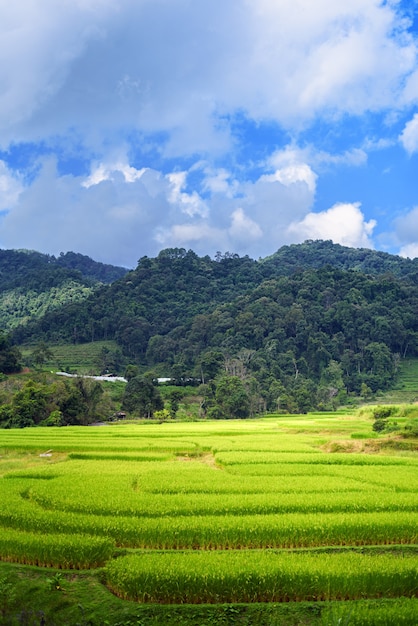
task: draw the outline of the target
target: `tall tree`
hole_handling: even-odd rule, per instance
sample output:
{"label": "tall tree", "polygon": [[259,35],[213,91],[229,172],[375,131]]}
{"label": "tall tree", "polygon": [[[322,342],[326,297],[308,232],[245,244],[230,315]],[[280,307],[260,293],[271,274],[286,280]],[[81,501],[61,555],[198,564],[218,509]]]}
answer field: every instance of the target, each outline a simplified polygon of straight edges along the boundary
{"label": "tall tree", "polygon": [[154,411],[164,409],[164,404],[159,391],[150,378],[145,376],[137,376],[130,379],[126,386],[123,398],[122,407],[131,413],[138,413],[141,417],[145,417],[149,418],[153,416]]}

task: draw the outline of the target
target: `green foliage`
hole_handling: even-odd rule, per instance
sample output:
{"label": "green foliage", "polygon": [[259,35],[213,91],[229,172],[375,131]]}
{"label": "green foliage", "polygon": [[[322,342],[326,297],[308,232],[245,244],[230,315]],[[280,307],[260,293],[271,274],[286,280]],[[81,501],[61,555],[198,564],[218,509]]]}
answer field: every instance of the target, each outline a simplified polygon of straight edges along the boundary
{"label": "green foliage", "polygon": [[46,579],[46,582],[50,590],[59,591],[65,591],[64,584],[65,584],[63,575],[61,572],[57,572],[52,576]]}
{"label": "green foliage", "polygon": [[139,367],[135,365],[129,364],[126,368],[124,374],[124,376],[128,382],[133,378],[134,378],[140,375],[139,368]]}
{"label": "green foliage", "polygon": [[48,345],[44,342],[40,342],[33,350],[30,356],[31,362],[38,366],[42,366],[47,361],[52,359],[54,355]]}
{"label": "green foliage", "polygon": [[33,320],[42,318],[47,312],[58,309],[65,305],[83,301],[87,297],[93,292],[93,287],[74,280],[67,280],[61,284],[39,291],[35,288],[29,289],[24,286],[7,291],[0,292],[0,324],[10,331]]}
{"label": "green foliage", "polygon": [[403,434],[404,437],[409,438],[418,438],[418,418],[413,418],[409,420],[409,421],[405,426]]}
{"label": "green foliage", "polygon": [[248,417],[250,412],[249,399],[243,383],[238,377],[224,375],[217,380],[216,385],[215,399],[220,415],[224,418],[244,418]]}
{"label": "green foliage", "polygon": [[50,257],[52,262],[61,267],[81,272],[82,276],[91,280],[102,283],[109,284],[121,278],[129,271],[125,268],[102,263],[93,260],[88,256],[72,252],[61,253],[58,258]]}
{"label": "green foliage", "polygon": [[100,419],[106,419],[120,407],[120,397],[115,400],[118,404],[114,405],[109,394],[105,394],[103,386],[97,381],[80,377],[71,379],[48,380],[39,378],[23,378],[14,390],[3,392],[3,401],[0,407],[0,428],[23,428],[33,426],[60,426],[72,424],[86,425]]}
{"label": "green foliage", "polygon": [[174,389],[169,392],[168,396],[169,402],[169,406],[168,410],[170,416],[173,420],[176,416],[177,412],[179,408],[179,404],[183,397],[183,393],[181,389]]}
{"label": "green foliage", "polygon": [[14,373],[20,371],[21,367],[20,362],[21,358],[21,354],[17,347],[11,345],[9,338],[0,330],[0,374],[7,374]]}
{"label": "green foliage", "polygon": [[344,600],[365,597],[379,597],[383,587],[388,596],[413,596],[416,583],[415,559],[399,559],[388,555],[334,554],[280,553],[264,551],[261,555],[252,551],[239,550],[231,553],[227,551],[190,552],[186,554],[156,554],[128,555],[112,561],[106,566],[107,585],[120,597],[140,602],[160,603],[265,602]]}
{"label": "green foliage", "polygon": [[0,617],[2,622],[6,624],[6,618],[13,608],[14,608],[17,595],[13,584],[10,579],[5,576],[0,576]]}
{"label": "green foliage", "polygon": [[[110,339],[117,342],[126,360],[143,371],[152,366],[162,376],[170,376],[183,381],[194,377],[206,384],[228,375],[237,376],[243,381],[250,416],[264,410],[302,412],[314,409],[331,410],[358,394],[367,399],[394,385],[403,357],[418,355],[418,323],[416,315],[418,291],[416,262],[372,251],[350,249],[327,242],[307,242],[294,246],[286,246],[267,259],[256,261],[230,253],[200,258],[193,251],[180,248],[164,250],[154,259],[146,257],[139,260],[137,268],[110,285],[97,290],[81,302],[61,307],[58,313],[50,311],[39,321],[33,320],[15,330],[14,337],[19,344],[30,339],[79,343]],[[221,409],[213,388],[211,414],[221,416]],[[101,352],[99,369],[113,369],[114,365],[107,362],[109,354]],[[280,395],[276,394],[275,385],[281,387]]]}
{"label": "green foliage", "polygon": [[386,406],[380,405],[378,406],[372,407],[372,416],[375,420],[372,427],[375,432],[391,432],[398,429],[397,425],[392,422],[389,422],[388,419],[399,414],[399,406]]}
{"label": "green foliage", "polygon": [[[10,330],[35,319],[40,319],[49,311],[57,309],[67,304],[70,306],[87,298],[99,284],[110,283],[126,274],[126,269],[98,263],[88,257],[70,252],[61,254],[59,258],[31,251],[0,250],[0,327]],[[37,339],[47,339],[41,332]],[[91,338],[94,339],[94,328],[91,328]]]}
{"label": "green foliage", "polygon": [[[416,462],[414,451],[390,450],[390,454],[378,453],[379,438],[372,442],[373,455],[366,453],[371,442],[354,442],[358,453],[324,452],[327,441],[345,443],[352,433],[370,433],[370,413],[318,413],[301,416],[277,416],[253,420],[182,423],[115,424],[98,428],[46,428],[0,431],[0,554],[12,563],[0,562],[0,622],[6,624],[100,624],[195,625],[233,623],[287,626],[301,624],[321,626],[342,623],[411,626],[416,622],[417,549]],[[414,406],[399,408],[398,420],[413,414]],[[49,384],[50,377],[38,374],[35,383]],[[7,389],[16,384],[22,377],[7,380]],[[53,456],[38,455],[50,449]],[[122,598],[141,599],[140,604]]]}
{"label": "green foliage", "polygon": [[123,356],[121,350],[117,349],[113,350],[107,346],[103,346],[100,351],[98,355],[97,362],[98,370],[99,374],[115,374],[119,373],[123,370],[126,360]]}
{"label": "green foliage", "polygon": [[373,418],[376,420],[383,420],[396,415],[399,413],[399,406],[382,406],[378,405],[380,406],[373,407],[372,412]]}
{"label": "green foliage", "polygon": [[151,377],[141,376],[135,376],[129,380],[126,386],[122,404],[122,408],[131,413],[135,413],[142,417],[149,418],[153,416],[154,411],[162,410],[165,407],[158,389],[153,383]]}
{"label": "green foliage", "polygon": [[385,419],[376,419],[372,427],[375,432],[380,432],[384,431],[387,427],[387,423]]}
{"label": "green foliage", "polygon": [[[48,370],[56,370],[70,373],[87,374],[98,374],[103,364],[103,355],[110,355],[111,359],[120,357],[120,350],[114,341],[95,341],[82,344],[46,344],[53,355],[43,363],[43,369]],[[29,362],[31,355],[36,345],[32,345],[22,346],[23,362]],[[124,358],[119,369],[112,368],[112,373],[123,373],[124,369]],[[111,362],[115,365],[115,361]]]}
{"label": "green foliage", "polygon": [[415,279],[418,271],[418,259],[403,259],[397,256],[375,250],[350,248],[334,243],[330,240],[315,241],[309,240],[301,244],[294,244],[282,247],[274,254],[261,262],[273,273],[280,272],[281,275],[288,275],[309,267],[317,269],[329,265],[341,270],[351,270],[370,275],[383,275]]}

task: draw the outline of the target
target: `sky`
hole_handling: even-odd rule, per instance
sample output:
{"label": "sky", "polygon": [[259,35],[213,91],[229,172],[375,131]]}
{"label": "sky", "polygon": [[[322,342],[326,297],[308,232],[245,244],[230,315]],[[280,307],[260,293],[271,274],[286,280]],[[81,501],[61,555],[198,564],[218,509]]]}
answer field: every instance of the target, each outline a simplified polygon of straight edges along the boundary
{"label": "sky", "polygon": [[71,250],[111,264],[135,267],[141,256],[155,257],[163,248],[181,247],[201,255],[230,252],[262,259],[282,246],[318,238],[349,246],[371,248],[413,258],[418,257],[418,3],[414,0],[100,0],[21,0],[14,2],[0,1],[0,249],[29,249],[56,255]]}

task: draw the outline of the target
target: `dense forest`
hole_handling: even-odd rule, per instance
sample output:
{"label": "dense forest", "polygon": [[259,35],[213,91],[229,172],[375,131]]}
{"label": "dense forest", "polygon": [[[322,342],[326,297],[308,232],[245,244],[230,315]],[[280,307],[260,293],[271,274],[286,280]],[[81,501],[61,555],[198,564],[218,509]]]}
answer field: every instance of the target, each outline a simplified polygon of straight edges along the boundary
{"label": "dense forest", "polygon": [[327,241],[308,241],[303,244],[286,246],[270,257],[258,261],[229,253],[203,258],[181,248],[164,250],[155,258],[141,257],[136,268],[109,285],[96,289],[82,300],[48,311],[41,317],[16,326],[11,339],[17,344],[43,342],[87,342],[105,339],[116,340],[128,363],[138,366],[142,372],[152,370],[156,376],[170,376],[178,380],[197,379],[202,383],[203,409],[209,416],[245,417],[263,410],[282,410],[295,412],[333,408],[355,394],[364,397],[389,387],[394,381],[400,359],[418,354],[418,262],[379,252],[346,248]]}
{"label": "dense forest", "polygon": [[109,284],[126,274],[127,269],[96,262],[86,256],[72,252],[62,253],[57,257],[32,251],[0,250],[0,329],[9,330],[29,320],[41,317],[49,310],[58,308],[64,304],[83,300],[101,284]]}

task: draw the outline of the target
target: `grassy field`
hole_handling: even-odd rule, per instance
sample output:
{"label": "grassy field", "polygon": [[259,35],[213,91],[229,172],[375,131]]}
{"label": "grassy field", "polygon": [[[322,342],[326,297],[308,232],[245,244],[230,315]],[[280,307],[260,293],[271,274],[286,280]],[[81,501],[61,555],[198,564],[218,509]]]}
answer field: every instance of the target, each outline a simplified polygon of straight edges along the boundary
{"label": "grassy field", "polygon": [[[103,348],[114,352],[118,347],[115,341],[96,341],[91,343],[79,344],[66,344],[52,345],[48,346],[53,354],[53,358],[44,364],[44,368],[55,371],[58,370],[69,372],[75,372],[81,374],[99,374],[99,355]],[[24,346],[20,348],[24,357],[29,356],[35,346]]]}
{"label": "grassy field", "polygon": [[172,625],[244,624],[313,625],[416,624],[418,611],[417,483],[418,457],[412,446],[403,451],[384,446],[385,438],[372,432],[372,420],[360,412],[339,412],[292,416],[273,416],[256,420],[153,424],[145,423],[0,431],[0,624]]}
{"label": "grassy field", "polygon": [[392,404],[397,404],[418,402],[418,358],[409,358],[401,360],[397,380],[394,388],[378,396],[376,400],[383,403]]}

